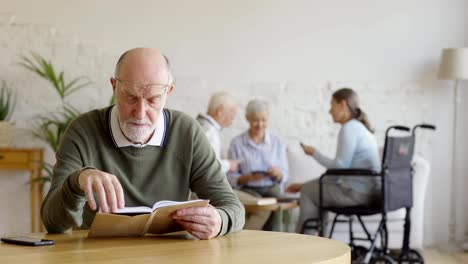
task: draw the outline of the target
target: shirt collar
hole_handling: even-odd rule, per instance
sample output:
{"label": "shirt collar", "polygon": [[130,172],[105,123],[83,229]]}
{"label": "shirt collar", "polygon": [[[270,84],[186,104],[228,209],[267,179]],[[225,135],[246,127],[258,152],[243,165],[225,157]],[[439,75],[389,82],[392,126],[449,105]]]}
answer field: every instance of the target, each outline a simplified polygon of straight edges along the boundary
{"label": "shirt collar", "polygon": [[161,111],[156,124],[156,129],[151,138],[146,144],[135,144],[129,141],[124,135],[120,127],[119,118],[118,107],[115,105],[112,109],[110,115],[110,119],[111,135],[113,139],[116,146],[120,148],[130,146],[137,147],[141,148],[147,146],[160,146],[163,144],[164,136],[166,133],[166,127],[165,116],[164,111]]}
{"label": "shirt collar", "polygon": [[258,146],[264,144],[269,145],[271,142],[271,136],[269,131],[267,130],[266,129],[265,134],[264,141],[262,143],[258,144],[253,141],[250,137],[248,132],[247,130],[244,134],[244,143],[249,144],[253,146]]}
{"label": "shirt collar", "polygon": [[218,122],[209,115],[201,113],[200,112],[199,117],[202,117],[200,118],[204,119],[213,125],[217,130],[221,130],[222,129]]}

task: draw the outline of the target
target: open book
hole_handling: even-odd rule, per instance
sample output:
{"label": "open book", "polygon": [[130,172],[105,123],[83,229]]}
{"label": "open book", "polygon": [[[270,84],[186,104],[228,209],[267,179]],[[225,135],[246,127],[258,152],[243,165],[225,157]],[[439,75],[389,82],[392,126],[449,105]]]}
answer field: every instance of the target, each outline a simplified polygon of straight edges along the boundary
{"label": "open book", "polygon": [[194,200],[190,201],[179,202],[173,201],[160,201],[154,204],[152,208],[143,206],[133,207],[126,207],[118,210],[116,214],[104,213],[97,213],[95,217],[88,233],[88,237],[105,237],[128,236],[142,236],[147,233],[154,234],[161,234],[183,230],[183,229],[177,222],[172,219],[171,214],[180,209],[194,207],[203,207],[209,204],[209,200]]}

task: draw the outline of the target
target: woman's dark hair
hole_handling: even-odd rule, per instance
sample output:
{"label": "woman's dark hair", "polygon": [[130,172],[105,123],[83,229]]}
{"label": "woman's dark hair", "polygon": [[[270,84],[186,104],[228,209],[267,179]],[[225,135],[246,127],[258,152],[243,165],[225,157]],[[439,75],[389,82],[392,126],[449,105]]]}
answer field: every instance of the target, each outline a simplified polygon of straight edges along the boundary
{"label": "woman's dark hair", "polygon": [[339,103],[343,101],[343,100],[347,102],[346,103],[350,111],[352,117],[358,120],[372,133],[374,133],[374,129],[371,126],[366,114],[361,109],[359,105],[359,99],[357,93],[353,90],[349,88],[342,88],[334,92],[332,96],[335,101]]}

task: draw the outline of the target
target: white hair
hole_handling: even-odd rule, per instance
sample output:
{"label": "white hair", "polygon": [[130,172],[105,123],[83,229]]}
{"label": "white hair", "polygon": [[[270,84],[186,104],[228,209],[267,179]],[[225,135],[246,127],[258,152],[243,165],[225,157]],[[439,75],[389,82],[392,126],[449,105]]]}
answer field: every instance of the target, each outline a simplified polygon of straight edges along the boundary
{"label": "white hair", "polygon": [[211,112],[216,111],[219,107],[223,106],[228,107],[234,106],[238,103],[236,99],[231,93],[224,91],[220,92],[218,92],[213,94],[210,99],[208,106],[208,110],[206,111]]}
{"label": "white hair", "polygon": [[248,116],[261,112],[269,112],[269,106],[267,102],[262,100],[256,99],[249,101],[246,108],[246,116]]}

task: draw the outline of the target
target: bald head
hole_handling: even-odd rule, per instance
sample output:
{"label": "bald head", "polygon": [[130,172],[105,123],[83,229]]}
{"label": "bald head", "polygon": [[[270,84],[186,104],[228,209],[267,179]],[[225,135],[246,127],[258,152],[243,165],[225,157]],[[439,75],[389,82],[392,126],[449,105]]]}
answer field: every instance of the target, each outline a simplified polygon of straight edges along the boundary
{"label": "bald head", "polygon": [[134,48],[123,53],[120,57],[116,65],[115,70],[115,76],[121,79],[127,79],[124,75],[134,75],[143,74],[145,80],[150,80],[152,75],[167,75],[167,80],[164,84],[172,84],[173,80],[172,72],[168,58],[163,54],[159,50],[150,48]]}

